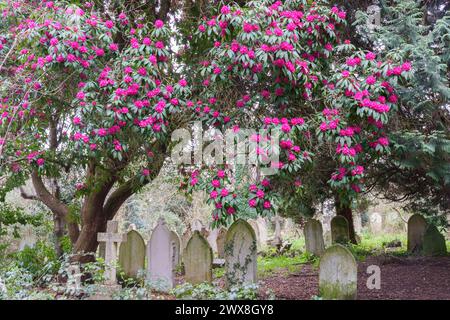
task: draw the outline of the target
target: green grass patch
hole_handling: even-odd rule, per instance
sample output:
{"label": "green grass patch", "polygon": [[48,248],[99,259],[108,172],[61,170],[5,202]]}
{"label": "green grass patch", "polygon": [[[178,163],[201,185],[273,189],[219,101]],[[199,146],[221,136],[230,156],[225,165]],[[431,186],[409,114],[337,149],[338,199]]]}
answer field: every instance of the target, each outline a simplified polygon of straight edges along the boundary
{"label": "green grass patch", "polygon": [[263,278],[268,276],[272,273],[276,272],[287,273],[285,274],[294,273],[300,271],[304,264],[311,263],[314,265],[317,265],[318,259],[310,254],[304,253],[300,253],[296,254],[289,254],[277,256],[258,256],[258,276]]}

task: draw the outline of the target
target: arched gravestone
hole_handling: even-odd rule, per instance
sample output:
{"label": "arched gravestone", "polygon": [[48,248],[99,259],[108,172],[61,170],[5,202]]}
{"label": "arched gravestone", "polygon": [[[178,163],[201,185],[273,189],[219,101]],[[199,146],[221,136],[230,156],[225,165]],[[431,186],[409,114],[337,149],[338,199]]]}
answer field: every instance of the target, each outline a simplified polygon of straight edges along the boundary
{"label": "arched gravestone", "polygon": [[199,231],[195,231],[193,235],[189,241],[184,252],[184,257],[185,277],[186,281],[192,284],[198,284],[204,282],[211,282],[212,278],[212,269],[213,255],[212,250],[209,244],[205,238],[201,235]]}
{"label": "arched gravestone", "polygon": [[357,291],[357,264],[355,259],[351,252],[344,246],[339,244],[336,244],[326,249],[320,260],[319,271],[319,295],[324,299],[330,299],[347,300],[356,299]]}
{"label": "arched gravestone", "polygon": [[146,247],[144,240],[140,234],[136,230],[132,230],[127,233],[127,241],[120,244],[119,251],[119,264],[124,272],[126,277],[136,278],[140,270],[144,270],[145,262]]}
{"label": "arched gravestone", "polygon": [[257,251],[256,236],[254,231],[250,224],[240,218],[231,225],[227,233],[225,245],[225,270],[227,286],[229,287],[236,284],[255,283],[257,280]]}
{"label": "arched gravestone", "polygon": [[408,231],[407,248],[408,252],[413,253],[421,253],[423,249],[423,240],[425,232],[427,228],[427,223],[423,216],[419,214],[414,214],[409,218],[408,223]]}
{"label": "arched gravestone", "polygon": [[325,249],[323,236],[323,232],[322,225],[319,220],[311,219],[306,222],[304,227],[305,245],[306,251],[315,255],[318,256],[322,255]]}
{"label": "arched gravestone", "polygon": [[217,237],[216,242],[217,240],[217,255],[219,259],[220,259],[224,258],[225,246],[226,237],[227,233],[227,229],[223,227],[221,227],[218,231]]}
{"label": "arched gravestone", "polygon": [[171,255],[173,264],[173,268],[175,268],[179,265],[180,261],[181,263],[180,258],[181,242],[179,237],[177,233],[173,231],[171,231],[171,250],[172,248]]}
{"label": "arched gravestone", "polygon": [[435,256],[446,255],[447,253],[445,238],[434,225],[429,225],[426,230],[423,239],[423,251],[424,255]]}
{"label": "arched gravestone", "polygon": [[154,228],[147,246],[147,258],[148,262],[147,267],[148,275],[148,279],[154,286],[163,291],[167,291],[173,287],[173,271],[171,249],[171,232],[168,228],[164,219],[161,217],[158,221],[157,226]]}
{"label": "arched gravestone", "polygon": [[336,243],[344,243],[344,244],[349,242],[349,226],[348,222],[346,218],[342,216],[335,216],[331,221],[331,239],[333,244]]}

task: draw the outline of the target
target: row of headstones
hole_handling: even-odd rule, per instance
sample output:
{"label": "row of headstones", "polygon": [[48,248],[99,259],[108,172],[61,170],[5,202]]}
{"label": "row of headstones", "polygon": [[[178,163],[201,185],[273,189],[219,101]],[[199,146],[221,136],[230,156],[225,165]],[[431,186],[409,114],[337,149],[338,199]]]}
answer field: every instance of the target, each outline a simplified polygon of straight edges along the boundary
{"label": "row of headstones", "polygon": [[[325,250],[323,240],[321,223],[316,220],[311,220],[304,226],[306,249],[310,252],[320,256],[319,277],[319,295],[325,299],[355,299],[357,292],[357,263],[352,253],[344,246],[340,244],[335,244]],[[438,230],[434,225],[428,224],[421,215],[415,214],[408,221],[408,251],[412,253],[419,253],[427,255],[441,255],[447,253],[444,236]],[[344,217],[337,217],[336,221],[331,224],[332,236],[334,230],[334,241],[336,242],[348,239],[348,224]]]}
{"label": "row of headstones", "polygon": [[[152,233],[147,247],[142,237],[137,231],[133,230],[124,235],[118,233],[118,224],[114,221],[108,221],[107,232],[98,234],[98,242],[105,242],[105,284],[112,287],[117,285],[116,273],[117,251],[117,244],[120,243],[119,254],[119,264],[127,276],[136,277],[139,271],[144,269],[145,259],[147,255],[147,278],[150,282],[157,283],[160,290],[167,290],[173,287],[174,281],[174,271],[180,260],[180,242],[177,234],[169,230],[164,219],[160,218]],[[230,227],[226,233],[223,254],[224,258],[226,279],[228,285],[239,283],[256,283],[256,262],[257,250],[256,235],[250,224],[243,220],[237,220]],[[185,278],[187,282],[194,284],[212,281],[213,250],[207,241],[197,229],[188,241],[182,257],[185,271]]]}
{"label": "row of headstones", "polygon": [[[423,216],[417,214],[413,214],[408,221],[407,251],[411,253],[428,255],[432,256],[437,255],[445,255],[447,252],[445,238],[434,225],[427,223]],[[319,220],[311,219],[305,224],[304,231],[306,251],[318,256],[322,255],[325,249],[322,225]],[[340,243],[344,244],[349,242],[349,224],[346,218],[342,216],[335,216],[331,221],[331,237],[332,243]]]}

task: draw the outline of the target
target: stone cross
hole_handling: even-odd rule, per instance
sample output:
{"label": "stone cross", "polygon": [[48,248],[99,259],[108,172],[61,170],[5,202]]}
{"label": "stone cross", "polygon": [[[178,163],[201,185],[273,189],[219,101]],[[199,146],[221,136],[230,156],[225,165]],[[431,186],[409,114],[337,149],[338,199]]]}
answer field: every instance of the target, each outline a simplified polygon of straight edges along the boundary
{"label": "stone cross", "polygon": [[108,221],[106,233],[98,233],[97,241],[105,243],[105,262],[106,266],[105,275],[107,285],[116,285],[116,272],[117,250],[118,244],[126,241],[126,235],[120,234],[118,232],[118,221]]}

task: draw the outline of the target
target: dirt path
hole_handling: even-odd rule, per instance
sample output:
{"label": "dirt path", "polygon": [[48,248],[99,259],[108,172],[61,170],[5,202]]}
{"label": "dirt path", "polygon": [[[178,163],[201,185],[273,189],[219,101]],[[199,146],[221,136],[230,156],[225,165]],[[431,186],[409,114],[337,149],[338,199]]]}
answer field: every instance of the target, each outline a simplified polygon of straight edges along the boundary
{"label": "dirt path", "polygon": [[[440,299],[450,300],[450,257],[422,258],[394,258],[370,257],[364,262],[358,263],[358,299],[367,299],[371,300],[384,299],[394,300],[397,299]],[[274,293],[277,299],[304,299],[308,300],[318,293],[318,271],[310,265],[305,265],[300,272],[288,275],[280,272],[261,280],[262,284],[261,293],[264,296],[269,289]],[[369,290],[366,285],[367,279],[369,275],[366,272],[368,265],[379,265],[381,269],[381,290]]]}

